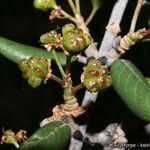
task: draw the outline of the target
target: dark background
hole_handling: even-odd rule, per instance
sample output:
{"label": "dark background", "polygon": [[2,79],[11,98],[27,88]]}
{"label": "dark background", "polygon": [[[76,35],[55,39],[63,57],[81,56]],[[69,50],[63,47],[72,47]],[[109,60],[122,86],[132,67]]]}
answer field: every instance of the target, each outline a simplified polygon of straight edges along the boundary
{"label": "dark background", "polygon": [[[39,128],[39,124],[41,120],[51,115],[51,110],[55,105],[63,102],[62,95],[62,89],[58,84],[50,80],[47,85],[43,85],[36,89],[31,88],[27,83],[27,81],[21,77],[21,72],[15,63],[8,60],[2,56],[0,56],[0,129],[1,134],[2,128],[7,129],[11,129],[16,132],[20,129],[24,129],[28,131],[28,136],[32,134],[35,130]],[[48,20],[49,13],[38,11],[33,8],[33,0],[0,0],[0,36],[19,42],[33,46],[40,47],[39,38],[40,35],[52,29],[56,29],[57,25],[61,26],[68,21],[57,20],[53,23]],[[94,133],[103,130],[109,123],[121,123],[126,134],[126,136],[130,143],[149,143],[149,138],[146,134],[143,127],[148,123],[133,115],[123,103],[111,87],[106,91],[100,92],[99,96],[96,102],[92,107],[91,117],[87,118],[79,118],[79,123],[87,122],[88,119],[88,131]],[[140,43],[135,46],[126,54],[122,57],[132,61],[141,71],[146,76],[150,76],[150,43]],[[115,4],[115,0],[103,0],[103,5],[94,18],[93,22],[89,26],[92,35],[99,44],[102,39],[106,25],[113,6]],[[121,35],[123,35],[128,32],[133,12],[136,5],[136,0],[131,0],[128,5],[121,25],[122,30]],[[150,17],[150,6],[144,6],[141,13],[138,21],[137,28],[148,27],[148,20]],[[80,76],[83,66],[75,62],[72,67],[72,76],[75,84],[80,83]],[[82,0],[82,8],[83,16],[87,17],[91,9],[91,4],[89,0]],[[59,1],[63,8],[70,12],[66,1]],[[10,150],[15,148],[12,146],[0,145],[0,149],[4,150],[5,149]],[[85,90],[82,90],[77,94],[80,104]],[[83,149],[100,149],[100,146],[92,147],[85,145]],[[57,75],[59,71],[54,66],[53,70]]]}

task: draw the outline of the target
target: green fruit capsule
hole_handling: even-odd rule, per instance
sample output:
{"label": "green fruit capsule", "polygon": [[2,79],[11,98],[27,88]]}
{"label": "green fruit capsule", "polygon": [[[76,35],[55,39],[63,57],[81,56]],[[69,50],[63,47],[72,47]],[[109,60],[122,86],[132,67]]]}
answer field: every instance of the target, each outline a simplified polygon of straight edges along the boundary
{"label": "green fruit capsule", "polygon": [[38,56],[37,62],[40,66],[42,68],[45,70],[49,69],[48,68],[47,62],[47,58],[46,60],[45,58],[40,56],[39,58]]}
{"label": "green fruit capsule", "polygon": [[57,8],[57,4],[56,4],[55,0],[34,0],[34,7],[37,9],[46,10],[52,8]]}
{"label": "green fruit capsule", "polygon": [[35,67],[39,67],[45,69],[47,69],[47,59],[43,58],[45,57],[39,56],[34,56],[33,58],[33,56],[29,58],[28,61],[28,65],[33,68]]}
{"label": "green fruit capsule", "polygon": [[45,45],[46,44],[60,44],[61,40],[61,35],[56,32],[58,31],[53,30],[45,34],[43,34],[40,38],[40,42]]}
{"label": "green fruit capsule", "polygon": [[97,92],[104,89],[109,87],[112,83],[111,76],[109,75],[109,71],[107,67],[102,66],[99,60],[95,59],[92,59],[91,61],[90,59],[81,77],[81,79],[83,83],[83,84],[86,88],[88,91],[93,92]]}
{"label": "green fruit capsule", "polygon": [[18,65],[19,65],[19,67],[22,71],[27,69],[28,67],[29,69],[28,61],[25,59],[24,59],[20,61]]}
{"label": "green fruit capsule", "polygon": [[30,76],[28,79],[28,84],[34,88],[38,87],[41,83],[42,81],[42,79],[36,76]]}
{"label": "green fruit capsule", "polygon": [[66,34],[67,32],[75,30],[75,25],[71,23],[70,23],[68,24],[67,24],[62,27],[62,34]]}
{"label": "green fruit capsule", "polygon": [[[47,62],[48,61],[41,63],[43,64],[39,63],[38,59],[39,60],[41,58],[37,57],[30,57],[30,59],[28,61],[29,67],[30,65],[30,70],[32,70],[33,75],[44,79],[46,77],[48,69]],[[45,65],[47,66],[45,67],[43,67],[42,64]]]}
{"label": "green fruit capsule", "polygon": [[19,66],[23,73],[22,72],[22,76],[26,79],[28,79],[28,81],[29,85],[30,85],[34,88],[40,85],[43,80],[44,80],[47,75],[48,71],[48,63],[46,59],[45,58],[36,56],[37,57],[31,57],[28,59],[24,60],[19,63]]}
{"label": "green fruit capsule", "polygon": [[20,145],[19,150],[59,150],[63,149],[68,142],[70,138],[71,134],[71,130],[69,126],[60,121],[54,121],[44,126],[39,129],[30,137],[23,143]]}
{"label": "green fruit capsule", "polygon": [[73,24],[69,24],[64,26],[63,26],[62,30],[63,38],[62,42],[64,49],[68,51],[69,53],[74,54],[78,54],[82,52],[91,44],[92,40],[91,36],[83,32],[83,30],[78,28],[76,30],[75,27]]}
{"label": "green fruit capsule", "polygon": [[32,77],[33,73],[31,69],[29,68],[26,69],[21,71],[24,71],[22,72],[22,76],[26,79],[28,79],[31,75]]}

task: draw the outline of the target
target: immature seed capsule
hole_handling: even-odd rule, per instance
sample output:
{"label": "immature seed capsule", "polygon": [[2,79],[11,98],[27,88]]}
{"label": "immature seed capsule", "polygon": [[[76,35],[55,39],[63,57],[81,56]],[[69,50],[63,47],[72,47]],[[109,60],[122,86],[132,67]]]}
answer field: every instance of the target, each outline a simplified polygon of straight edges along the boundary
{"label": "immature seed capsule", "polygon": [[38,87],[41,83],[42,81],[42,79],[38,77],[34,76],[30,76],[28,80],[28,84],[30,85],[34,88]]}
{"label": "immature seed capsule", "polygon": [[65,49],[66,50],[70,53],[74,54],[78,54],[85,50],[91,43],[92,41],[92,39],[90,35],[83,32],[83,30],[79,28],[74,28],[76,27],[72,24],[66,24],[66,25],[62,27],[62,32],[63,38],[62,42],[63,46]]}
{"label": "immature seed capsule", "polygon": [[52,8],[56,8],[57,6],[56,2],[54,1],[56,0],[34,0],[34,7],[37,9],[46,10]]}
{"label": "immature seed capsule", "polygon": [[61,36],[58,32],[57,34],[57,31],[53,30],[49,32],[44,34],[40,37],[40,42],[45,45],[46,44],[56,45],[61,44]]}
{"label": "immature seed capsule", "polygon": [[85,87],[86,87],[88,91],[93,92],[97,92],[104,89],[108,87],[112,84],[112,80],[110,74],[109,76],[109,71],[107,67],[103,66],[102,65],[100,61],[96,59],[90,59],[88,63],[84,70],[84,71],[81,77],[81,81]]}
{"label": "immature seed capsule", "polygon": [[62,27],[62,34],[66,34],[67,32],[75,30],[75,25],[71,23],[70,23],[68,24],[67,24]]}
{"label": "immature seed capsule", "polygon": [[42,81],[43,80],[44,80],[48,72],[48,64],[46,59],[42,57],[37,57],[37,56],[35,57],[31,57],[28,59],[27,59],[20,61],[19,66],[19,67],[22,71],[23,72],[22,74],[25,79],[28,79],[28,83],[34,88],[40,85]]}

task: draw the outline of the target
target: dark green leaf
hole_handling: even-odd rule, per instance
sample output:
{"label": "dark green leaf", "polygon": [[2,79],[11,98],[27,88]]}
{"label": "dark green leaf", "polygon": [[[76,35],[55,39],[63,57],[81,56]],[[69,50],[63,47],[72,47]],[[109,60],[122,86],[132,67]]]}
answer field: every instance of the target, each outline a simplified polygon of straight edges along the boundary
{"label": "dark green leaf", "polygon": [[114,61],[114,62],[111,67],[111,73],[113,81],[113,85],[116,91],[120,96],[124,102],[129,108],[131,111],[140,117],[145,120],[150,121],[150,87],[145,79],[141,73],[131,62],[127,60],[122,60],[121,59]]}
{"label": "dark green leaf", "polygon": [[23,143],[20,145],[19,150],[60,150],[66,145],[69,140],[71,135],[71,131],[69,127],[70,126],[68,126],[62,122],[58,121],[57,121],[50,123],[44,126],[38,130],[28,139]]}
{"label": "dark green leaf", "polygon": [[[0,54],[1,54],[10,60],[15,62],[18,63],[20,61],[24,59],[28,59],[32,56],[42,56],[48,59],[50,59],[54,60],[52,54],[48,52],[44,49],[37,48],[26,45],[12,41],[2,37],[0,37]],[[66,63],[66,58],[62,52],[57,52],[58,57],[62,65],[65,65]],[[75,61],[76,59],[77,58],[73,57],[72,61]]]}

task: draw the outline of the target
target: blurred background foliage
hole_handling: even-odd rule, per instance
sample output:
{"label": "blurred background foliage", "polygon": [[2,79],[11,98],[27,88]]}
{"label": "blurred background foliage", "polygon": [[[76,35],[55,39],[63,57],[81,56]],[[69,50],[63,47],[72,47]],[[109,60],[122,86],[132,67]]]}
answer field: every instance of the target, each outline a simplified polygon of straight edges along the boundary
{"label": "blurred background foliage", "polygon": [[[57,104],[62,103],[62,90],[60,86],[53,81],[48,81],[48,84],[42,86],[36,89],[34,89],[28,85],[26,80],[22,78],[21,73],[17,65],[1,56],[0,57],[0,132],[0,136],[2,132],[1,128],[17,131],[20,129],[24,129],[28,131],[28,135],[31,135],[39,126],[40,121],[51,114],[51,109]],[[39,39],[40,35],[63,25],[69,21],[66,20],[56,20],[53,22],[48,21],[49,12],[43,12],[33,9],[33,0],[0,0],[0,36],[19,42],[33,46],[40,47]],[[141,120],[137,117],[133,115],[123,103],[111,87],[106,91],[100,93],[95,105],[91,106],[92,113],[90,113],[89,117],[85,116],[78,118],[78,122],[81,124],[88,122],[88,132],[98,132],[105,128],[108,124],[116,122],[121,124],[129,140],[129,143],[145,143],[149,141],[149,139],[145,132],[143,127],[147,122]],[[112,8],[116,1],[117,0],[102,0],[102,6],[95,16],[93,21],[89,26],[90,31],[96,42],[100,45]],[[139,43],[131,48],[131,50],[122,57],[132,61],[141,71],[146,76],[150,76],[150,43]],[[136,3],[136,0],[130,0],[121,23],[122,35],[126,34],[129,30],[130,24]],[[141,12],[137,26],[137,29],[150,26],[150,5],[145,5]],[[80,82],[80,76],[83,66],[78,63],[74,63],[72,67],[72,77],[75,85]],[[91,9],[91,5],[90,0],[81,0],[81,5],[83,16],[87,17]],[[66,11],[70,12],[67,1],[58,1]],[[80,90],[77,94],[80,103],[82,101],[84,90]],[[13,146],[4,145],[0,145],[0,149],[14,149]],[[83,149],[100,149],[99,145],[94,148],[86,145],[84,145]],[[53,70],[56,74],[60,74],[54,64]]]}

